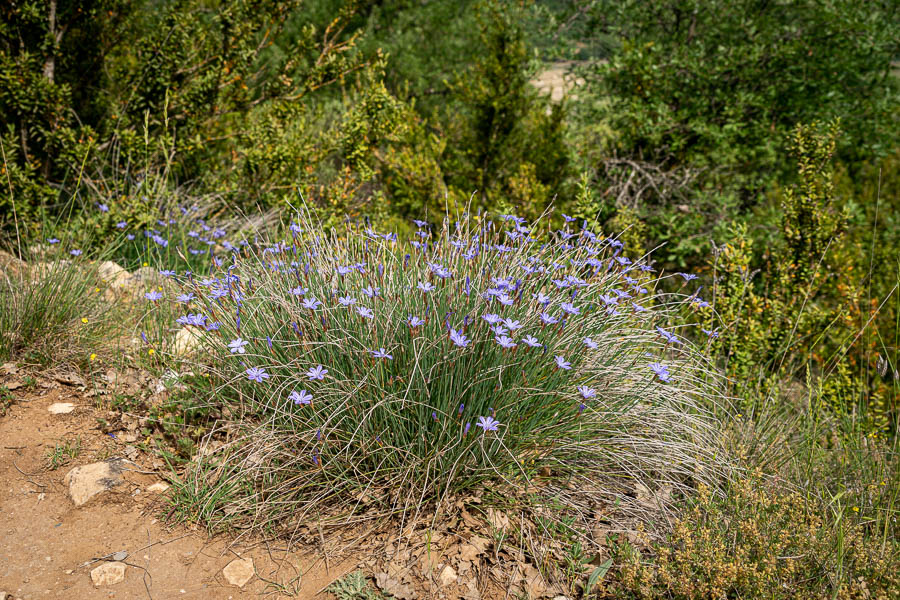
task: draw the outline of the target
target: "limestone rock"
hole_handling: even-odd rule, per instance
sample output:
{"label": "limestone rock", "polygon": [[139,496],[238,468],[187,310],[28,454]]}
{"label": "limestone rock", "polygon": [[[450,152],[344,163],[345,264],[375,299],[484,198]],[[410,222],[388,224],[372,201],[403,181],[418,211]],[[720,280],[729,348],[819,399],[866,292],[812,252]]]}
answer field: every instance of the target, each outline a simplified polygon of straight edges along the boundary
{"label": "limestone rock", "polygon": [[194,353],[199,347],[202,339],[200,334],[194,328],[184,327],[177,333],[174,346],[174,352],[176,356],[188,356]]}
{"label": "limestone rock", "polygon": [[91,570],[90,574],[92,581],[95,586],[113,585],[121,582],[125,579],[126,564],[119,562],[107,562]]}
{"label": "limestone rock", "polygon": [[147,491],[157,493],[162,493],[168,490],[170,486],[163,482],[158,482],[151,485],[147,488]]}
{"label": "limestone rock", "polygon": [[446,586],[456,582],[458,577],[457,573],[450,565],[446,565],[441,571],[439,575],[439,581],[441,585]]}
{"label": "limestone rock", "polygon": [[249,558],[237,559],[229,563],[223,570],[223,574],[227,582],[232,585],[242,588],[255,574],[253,561]]}
{"label": "limestone rock", "polygon": [[92,498],[124,482],[123,475],[125,461],[121,459],[111,459],[109,460],[73,468],[65,477],[65,483],[70,497],[76,506],[82,506]]}
{"label": "limestone rock", "polygon": [[113,261],[103,261],[98,268],[98,273],[101,279],[106,283],[118,288],[127,280],[131,278],[131,276],[128,271]]}
{"label": "limestone rock", "polygon": [[76,406],[72,403],[65,402],[63,403],[56,403],[52,404],[48,407],[48,411],[52,414],[67,414],[73,412]]}

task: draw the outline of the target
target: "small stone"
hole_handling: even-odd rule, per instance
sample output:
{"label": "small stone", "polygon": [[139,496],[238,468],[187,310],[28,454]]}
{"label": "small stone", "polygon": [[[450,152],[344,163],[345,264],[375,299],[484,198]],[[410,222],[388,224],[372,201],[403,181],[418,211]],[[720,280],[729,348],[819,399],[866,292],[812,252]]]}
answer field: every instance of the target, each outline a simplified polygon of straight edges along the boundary
{"label": "small stone", "polygon": [[178,356],[187,356],[193,354],[199,347],[202,339],[201,335],[192,328],[184,327],[176,335],[174,347],[174,353]]}
{"label": "small stone", "polygon": [[73,468],[65,477],[65,483],[68,487],[69,496],[76,506],[81,506],[97,495],[123,483],[122,471],[125,461],[117,458]]}
{"label": "small stone", "polygon": [[147,491],[157,493],[162,493],[168,490],[170,486],[163,482],[158,482],[148,486]]}
{"label": "small stone", "polygon": [[63,403],[56,403],[52,404],[48,407],[48,411],[52,414],[67,414],[73,412],[76,406],[72,403],[65,402]]}
{"label": "small stone", "polygon": [[95,586],[112,585],[119,583],[125,579],[126,564],[119,562],[107,562],[91,570],[90,574],[92,581]]}
{"label": "small stone", "polygon": [[439,580],[441,585],[446,586],[456,582],[458,577],[457,573],[450,565],[446,565],[441,571],[439,575]]}
{"label": "small stone", "polygon": [[128,271],[116,263],[111,261],[105,261],[98,266],[98,274],[103,281],[108,284],[116,284],[124,281],[130,278],[131,276]]}
{"label": "small stone", "polygon": [[223,574],[227,582],[232,585],[242,588],[255,574],[254,566],[252,559],[236,559],[229,563],[223,570]]}

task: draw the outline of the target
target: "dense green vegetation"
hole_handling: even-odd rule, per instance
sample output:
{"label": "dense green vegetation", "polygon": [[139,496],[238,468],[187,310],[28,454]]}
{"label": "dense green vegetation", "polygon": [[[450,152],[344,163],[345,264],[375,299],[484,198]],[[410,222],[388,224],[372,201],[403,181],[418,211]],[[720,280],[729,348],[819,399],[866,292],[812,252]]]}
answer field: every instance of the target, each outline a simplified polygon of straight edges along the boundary
{"label": "dense green vegetation", "polygon": [[[617,578],[598,587],[614,597],[752,597],[776,588],[808,597],[866,597],[865,578],[874,597],[887,597],[896,585],[897,454],[900,320],[900,102],[900,2],[836,0],[460,0],[455,2],[396,0],[15,0],[0,5],[0,245],[33,262],[43,259],[49,237],[92,258],[113,256],[125,266],[215,272],[221,238],[236,243],[250,232],[294,237],[283,226],[299,212],[334,240],[369,227],[405,238],[416,235],[411,219],[441,223],[444,216],[514,213],[530,222],[550,211],[533,234],[544,243],[554,230],[589,230],[620,239],[634,259],[646,255],[660,274],[655,292],[680,294],[695,326],[686,335],[726,377],[727,409],[714,408],[725,436],[753,480],[686,500],[686,515],[704,526],[697,532],[678,522],[649,563],[631,543],[617,541]],[[84,328],[65,353],[56,346],[96,279],[67,286],[76,276],[66,269],[34,289],[22,274],[0,287],[0,358],[30,355],[39,364],[65,359],[88,368],[89,343],[107,333]],[[552,66],[579,80],[562,101],[553,101],[531,82]],[[143,321],[164,355],[172,313]],[[767,554],[804,556],[798,563],[770,565]],[[798,527],[819,532],[813,540],[797,540],[788,533]],[[104,308],[99,298],[91,298],[91,329]],[[203,228],[210,250],[190,248]],[[163,358],[146,358],[149,367],[163,368]],[[742,520],[760,525],[746,532]]]}

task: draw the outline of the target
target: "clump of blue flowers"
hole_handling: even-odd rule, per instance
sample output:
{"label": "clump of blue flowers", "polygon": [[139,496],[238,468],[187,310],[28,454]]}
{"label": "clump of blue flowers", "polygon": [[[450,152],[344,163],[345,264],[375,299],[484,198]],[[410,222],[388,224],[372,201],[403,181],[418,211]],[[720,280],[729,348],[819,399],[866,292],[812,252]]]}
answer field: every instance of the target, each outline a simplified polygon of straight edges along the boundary
{"label": "clump of blue flowers", "polygon": [[208,278],[180,277],[181,292],[171,298],[180,309],[177,326],[194,329],[213,352],[206,364],[222,402],[241,404],[241,441],[224,446],[229,456],[207,457],[229,466],[256,498],[272,503],[274,519],[328,498],[384,490],[387,503],[399,489],[423,498],[493,480],[530,480],[545,466],[559,479],[611,477],[621,483],[624,473],[653,473],[679,487],[702,477],[707,450],[699,440],[710,434],[699,400],[713,394],[710,374],[673,317],[690,297],[657,293],[658,274],[646,257],[627,257],[621,243],[567,220],[548,234],[547,223],[529,223],[513,215],[464,217],[433,224],[418,220],[409,239],[359,223],[328,234],[306,223],[291,223],[281,240],[233,248],[217,256]]}

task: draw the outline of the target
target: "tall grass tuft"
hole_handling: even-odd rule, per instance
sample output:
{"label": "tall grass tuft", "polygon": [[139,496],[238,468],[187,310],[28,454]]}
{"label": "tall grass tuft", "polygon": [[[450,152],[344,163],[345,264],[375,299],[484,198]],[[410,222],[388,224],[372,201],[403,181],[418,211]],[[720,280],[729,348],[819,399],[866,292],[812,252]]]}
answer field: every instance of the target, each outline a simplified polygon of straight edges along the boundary
{"label": "tall grass tuft", "polygon": [[696,294],[656,292],[657,275],[645,259],[626,257],[621,243],[569,225],[551,232],[547,220],[529,225],[512,215],[495,221],[468,216],[433,227],[422,221],[409,241],[350,222],[340,231],[325,232],[309,222],[291,223],[284,240],[238,247],[207,277],[175,277],[182,287],[173,302],[182,309],[177,323],[195,333],[198,353],[192,368],[208,374],[209,388],[202,391],[226,416],[205,442],[198,463],[182,484],[211,526],[242,518],[259,527],[298,522],[318,513],[342,519],[366,509],[368,516],[405,512],[487,483],[495,490],[537,490],[577,506],[618,504],[624,510],[649,510],[637,490],[663,491],[657,504],[663,508],[702,481],[715,489],[728,465],[720,451],[710,406],[722,399],[718,377],[680,330],[682,309],[697,301]]}
{"label": "tall grass tuft", "polygon": [[[44,366],[53,365],[86,365],[102,347],[109,344],[116,323],[112,316],[113,306],[102,297],[106,287],[98,273],[96,265],[85,260],[77,249],[64,249],[52,245],[30,257],[27,262],[10,263],[6,269],[0,270],[0,360],[19,359]],[[79,254],[70,254],[73,250]]]}

